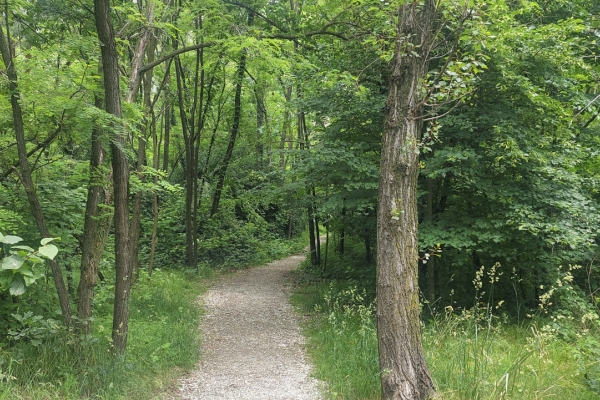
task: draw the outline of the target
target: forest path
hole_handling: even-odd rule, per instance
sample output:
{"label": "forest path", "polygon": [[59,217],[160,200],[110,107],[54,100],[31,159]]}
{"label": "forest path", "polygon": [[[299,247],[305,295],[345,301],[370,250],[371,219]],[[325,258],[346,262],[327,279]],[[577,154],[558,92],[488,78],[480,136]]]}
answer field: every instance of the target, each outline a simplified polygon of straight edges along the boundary
{"label": "forest path", "polygon": [[299,400],[315,400],[323,398],[319,395],[317,381],[310,377],[311,368],[305,355],[303,338],[296,314],[288,300],[292,283],[292,272],[303,260],[305,256],[295,255],[285,259],[273,262],[261,267],[241,271],[221,277],[212,285],[204,298],[206,314],[200,328],[203,332],[202,357],[198,368],[180,381],[179,386],[172,394],[172,399]]}

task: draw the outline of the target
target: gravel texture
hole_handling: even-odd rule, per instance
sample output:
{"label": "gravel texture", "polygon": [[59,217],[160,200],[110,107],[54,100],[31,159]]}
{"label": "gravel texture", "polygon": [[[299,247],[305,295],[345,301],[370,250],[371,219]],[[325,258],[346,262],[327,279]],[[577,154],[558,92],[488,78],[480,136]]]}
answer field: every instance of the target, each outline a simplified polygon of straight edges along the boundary
{"label": "gravel texture", "polygon": [[291,273],[305,257],[297,255],[257,268],[253,268],[222,277],[211,287],[205,296],[204,302],[207,313],[200,327],[203,333],[202,358],[198,368],[180,381],[180,386],[172,394],[172,399],[293,400],[317,400],[322,398],[319,394],[317,381],[310,377],[311,369],[304,352],[304,342],[295,312],[288,301],[292,278]]}

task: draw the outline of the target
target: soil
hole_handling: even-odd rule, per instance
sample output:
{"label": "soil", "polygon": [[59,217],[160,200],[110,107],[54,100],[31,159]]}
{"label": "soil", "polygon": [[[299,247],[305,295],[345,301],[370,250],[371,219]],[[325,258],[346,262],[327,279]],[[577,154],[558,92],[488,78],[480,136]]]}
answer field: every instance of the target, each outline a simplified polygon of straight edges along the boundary
{"label": "soil", "polygon": [[203,298],[206,314],[200,328],[203,333],[202,356],[198,368],[180,381],[179,388],[172,391],[170,399],[301,400],[320,400],[319,384],[311,375],[311,367],[306,357],[303,338],[297,315],[288,301],[292,284],[292,272],[304,258],[301,254],[260,267],[245,270],[219,278]]}

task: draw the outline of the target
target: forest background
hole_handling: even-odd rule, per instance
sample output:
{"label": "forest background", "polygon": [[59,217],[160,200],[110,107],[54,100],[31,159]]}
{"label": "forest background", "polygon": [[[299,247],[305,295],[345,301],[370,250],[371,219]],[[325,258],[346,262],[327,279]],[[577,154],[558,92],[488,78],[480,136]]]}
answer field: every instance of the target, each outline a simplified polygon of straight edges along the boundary
{"label": "forest background", "polygon": [[[16,384],[10,393],[43,390],[109,396],[127,389],[117,383],[139,366],[131,361],[136,351],[155,369],[173,370],[195,338],[177,343],[160,336],[179,326],[183,332],[198,321],[191,313],[186,321],[164,319],[156,337],[141,325],[128,332],[130,318],[154,322],[161,299],[186,316],[185,295],[169,304],[177,290],[194,284],[190,274],[259,264],[297,250],[301,233],[309,231],[310,259],[304,269],[320,282],[335,280],[328,296],[364,290],[359,304],[371,305],[375,295],[376,212],[382,135],[400,1],[162,1],[112,2],[109,14],[118,62],[110,74],[106,46],[93,1],[9,1],[3,3],[1,49],[4,65],[0,87],[0,259],[0,377]],[[593,1],[439,1],[428,71],[422,82],[423,107],[418,186],[419,270],[424,322],[468,313],[485,327],[499,320],[526,330],[546,326],[548,334],[575,346],[578,380],[589,392],[600,391],[600,325],[597,306],[599,209],[600,5]],[[107,77],[117,79],[120,115],[106,92]],[[170,365],[161,354],[180,351]],[[137,338],[128,348],[127,337]]]}

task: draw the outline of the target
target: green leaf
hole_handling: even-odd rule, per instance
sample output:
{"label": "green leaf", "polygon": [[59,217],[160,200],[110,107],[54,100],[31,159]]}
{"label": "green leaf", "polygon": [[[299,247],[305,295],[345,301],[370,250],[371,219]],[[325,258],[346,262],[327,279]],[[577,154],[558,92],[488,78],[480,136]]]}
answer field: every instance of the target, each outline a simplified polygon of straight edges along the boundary
{"label": "green leaf", "polygon": [[43,238],[40,242],[42,246],[44,246],[51,242],[55,240],[60,240],[60,238]]}
{"label": "green leaf", "polygon": [[9,287],[12,282],[14,273],[10,270],[0,270],[0,289],[4,290]]}
{"label": "green leaf", "polygon": [[16,246],[12,246],[12,249],[20,249],[25,250],[29,252],[34,252],[34,249],[28,246],[22,245],[18,245]]}
{"label": "green leaf", "polygon": [[14,270],[18,269],[22,266],[26,259],[22,256],[17,254],[13,254],[3,259],[0,269],[5,270]]}
{"label": "green leaf", "polygon": [[38,252],[42,255],[50,259],[54,259],[54,258],[58,253],[58,249],[55,245],[49,244],[43,246],[39,248]]}
{"label": "green leaf", "polygon": [[12,296],[17,296],[21,295],[26,292],[26,287],[25,282],[22,276],[18,275],[16,275],[13,280],[10,288],[9,291]]}
{"label": "green leaf", "polygon": [[10,235],[6,235],[0,240],[2,243],[9,244],[15,244],[23,240],[23,239],[17,236]]}

